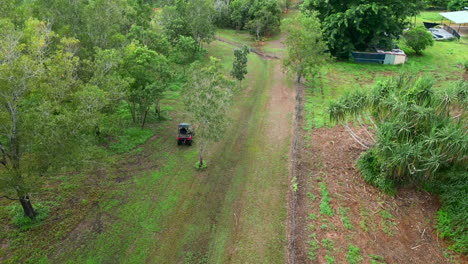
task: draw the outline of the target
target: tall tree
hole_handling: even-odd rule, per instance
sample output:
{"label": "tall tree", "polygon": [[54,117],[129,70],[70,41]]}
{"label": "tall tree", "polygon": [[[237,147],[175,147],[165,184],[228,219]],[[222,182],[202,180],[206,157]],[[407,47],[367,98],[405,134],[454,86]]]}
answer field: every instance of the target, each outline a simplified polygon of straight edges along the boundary
{"label": "tall tree", "polygon": [[215,29],[214,22],[214,11],[213,2],[206,0],[196,0],[187,2],[184,0],[176,0],[175,6],[165,6],[158,22],[163,26],[165,32],[171,42],[176,43],[181,36],[191,37],[195,40],[201,50],[202,43],[210,43],[214,38]]}
{"label": "tall tree", "polygon": [[240,49],[235,49],[234,51],[234,55],[235,57],[233,62],[233,66],[232,70],[230,74],[239,81],[239,86],[241,86],[241,83],[247,73],[247,65],[248,59],[247,57],[250,52],[250,48],[245,45]]}
{"label": "tall tree", "polygon": [[323,40],[320,21],[318,20],[316,12],[304,12],[303,14],[299,14],[293,18],[286,19],[283,23],[283,30],[288,33],[286,39],[287,55],[283,62],[283,64],[289,71],[295,73],[298,84],[306,74],[313,77],[319,72],[321,67],[328,61],[329,57],[326,44]]}
{"label": "tall tree", "polygon": [[225,77],[222,73],[220,64],[218,59],[211,57],[209,64],[203,67],[200,62],[193,63],[192,72],[189,77],[187,85],[190,89],[186,94],[184,99],[187,111],[190,113],[196,128],[197,143],[199,150],[199,166],[203,166],[204,162],[204,156],[207,145],[211,142],[218,141],[222,136],[224,131],[227,126],[226,121],[226,114],[232,101],[233,91],[232,93],[233,82]]}
{"label": "tall tree", "polygon": [[392,41],[400,36],[404,29],[408,27],[409,23],[408,18],[417,14],[425,5],[425,0],[373,0],[369,1],[351,0],[333,0],[329,1],[313,0],[306,0],[302,6],[303,10],[317,10],[319,13],[319,17],[323,24],[323,30],[325,39],[328,43],[331,54],[337,57],[345,59],[349,57],[351,51],[356,50],[364,51],[369,48],[379,47],[388,48],[392,47]]}
{"label": "tall tree", "polygon": [[274,34],[273,33],[280,28],[281,21],[281,17],[282,11],[277,0],[254,0],[248,12],[250,19],[247,23],[246,26],[253,35],[255,35],[257,40],[260,40],[261,36]]}
{"label": "tall tree", "polygon": [[[93,104],[102,97],[96,95],[92,101],[83,101],[84,97],[77,95],[82,89],[81,81],[77,79],[77,71],[80,60],[72,54],[76,50],[77,40],[73,39],[63,39],[57,43],[55,35],[48,24],[31,19],[27,20],[23,29],[17,29],[11,23],[3,22],[0,31],[0,164],[4,167],[0,171],[0,189],[11,199],[18,199],[25,213],[29,218],[34,218],[36,214],[31,202],[31,193],[38,188],[39,178],[46,173],[76,161],[69,157],[87,146],[86,135],[91,130],[83,120],[89,120],[93,118],[93,112],[101,103]],[[53,50],[52,42],[57,49]]]}
{"label": "tall tree", "polygon": [[142,127],[145,125],[151,105],[156,104],[156,111],[159,116],[159,107],[160,101],[163,97],[164,91],[166,90],[171,79],[171,74],[168,61],[165,56],[158,53],[147,48],[132,44],[126,47],[123,69],[124,75],[132,79],[130,84],[127,98],[130,111],[134,122],[140,122]]}

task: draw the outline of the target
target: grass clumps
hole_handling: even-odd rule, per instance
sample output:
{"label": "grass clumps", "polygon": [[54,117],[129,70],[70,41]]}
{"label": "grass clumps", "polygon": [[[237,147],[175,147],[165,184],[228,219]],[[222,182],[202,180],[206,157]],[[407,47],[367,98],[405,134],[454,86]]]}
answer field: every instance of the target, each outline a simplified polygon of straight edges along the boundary
{"label": "grass clumps", "polygon": [[385,261],[384,257],[376,255],[370,254],[369,253],[370,260],[370,264],[385,264]]}
{"label": "grass clumps", "polygon": [[200,163],[200,161],[197,161],[194,166],[197,170],[203,170],[207,168],[208,166],[206,161],[203,161],[203,163]]}
{"label": "grass clumps", "polygon": [[348,248],[347,259],[348,263],[351,264],[357,264],[361,263],[363,258],[362,257],[360,252],[360,248],[351,244],[350,244]]}
{"label": "grass clumps", "polygon": [[317,236],[315,233],[311,235],[310,236],[311,239],[308,241],[309,247],[308,254],[308,258],[312,261],[314,261],[316,258],[316,252],[319,248],[319,245],[317,240]]}
{"label": "grass clumps", "polygon": [[342,220],[343,225],[346,229],[350,230],[354,227],[353,226],[349,218],[348,213],[350,210],[350,209],[346,207],[347,208],[340,207],[339,209],[339,213],[341,217],[341,222]]}
{"label": "grass clumps", "polygon": [[330,197],[329,192],[325,183],[321,182],[320,181],[319,185],[322,198],[320,205],[320,211],[322,215],[324,215],[333,216],[334,214],[333,210],[331,207],[330,202],[331,198]]}
{"label": "grass clumps", "polygon": [[41,225],[46,218],[48,217],[50,210],[48,206],[42,203],[34,203],[34,207],[37,214],[36,217],[32,219],[25,215],[23,210],[21,206],[16,204],[10,206],[9,211],[11,219],[13,224],[21,230],[24,231]]}

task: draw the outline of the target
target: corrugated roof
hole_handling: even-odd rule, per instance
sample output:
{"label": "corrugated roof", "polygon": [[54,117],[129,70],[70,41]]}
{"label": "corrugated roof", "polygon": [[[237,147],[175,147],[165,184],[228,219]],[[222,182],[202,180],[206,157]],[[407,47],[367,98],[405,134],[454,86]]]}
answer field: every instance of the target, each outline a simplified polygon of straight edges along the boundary
{"label": "corrugated roof", "polygon": [[455,11],[457,12],[452,12],[440,13],[440,15],[441,15],[448,19],[457,24],[463,24],[468,23],[468,11]]}

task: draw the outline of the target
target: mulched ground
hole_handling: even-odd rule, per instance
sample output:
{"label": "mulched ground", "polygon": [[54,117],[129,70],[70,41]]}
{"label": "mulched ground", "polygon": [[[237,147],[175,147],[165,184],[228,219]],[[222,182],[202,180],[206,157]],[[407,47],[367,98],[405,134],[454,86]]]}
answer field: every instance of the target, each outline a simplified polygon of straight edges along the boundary
{"label": "mulched ground", "polygon": [[[414,188],[407,187],[394,196],[386,195],[364,182],[356,168],[355,161],[363,151],[362,147],[356,143],[342,127],[338,126],[332,128],[324,128],[312,130],[312,136],[304,139],[299,156],[299,177],[297,228],[296,263],[327,263],[326,255],[332,256],[336,263],[346,263],[349,245],[358,246],[364,263],[371,263],[372,255],[383,257],[383,261],[373,263],[413,263],[430,264],[451,263],[450,258],[461,263],[468,263],[466,258],[455,256],[449,257],[446,242],[438,238],[435,228],[435,215],[439,205],[436,197],[424,191],[414,191]],[[334,216],[325,216],[320,214],[321,196],[319,182],[325,183],[330,194]],[[352,226],[350,229],[344,228],[343,219],[339,212],[339,208],[346,212]],[[313,243],[320,245],[317,250],[310,250]],[[357,134],[364,135],[364,131],[357,129]],[[333,245],[329,245],[324,239],[331,240]],[[317,216],[315,220],[310,216],[311,212]]]}

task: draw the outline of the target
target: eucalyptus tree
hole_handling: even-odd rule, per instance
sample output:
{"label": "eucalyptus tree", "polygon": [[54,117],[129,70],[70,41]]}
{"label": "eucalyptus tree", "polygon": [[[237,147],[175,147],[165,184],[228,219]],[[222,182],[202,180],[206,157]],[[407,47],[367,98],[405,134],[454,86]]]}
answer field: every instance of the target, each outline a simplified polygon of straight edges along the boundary
{"label": "eucalyptus tree", "polygon": [[296,74],[296,79],[299,84],[302,78],[307,74],[311,77],[315,77],[320,72],[320,68],[325,64],[326,64],[329,58],[328,49],[323,39],[321,28],[321,25],[316,12],[306,12],[291,18],[285,19],[283,23],[283,29],[287,34],[286,40],[287,56],[283,61],[283,65],[291,72]]}
{"label": "eucalyptus tree", "polygon": [[227,126],[226,119],[226,115],[232,100],[233,92],[233,81],[225,77],[222,72],[220,63],[218,59],[211,57],[208,65],[203,66],[201,62],[197,62],[192,65],[192,71],[190,75],[187,84],[189,91],[185,93],[184,101],[187,110],[191,116],[192,120],[195,125],[197,141],[197,145],[199,149],[199,167],[204,167],[204,156],[207,145],[211,142],[215,142],[222,138],[223,133]]}
{"label": "eucalyptus tree", "polygon": [[83,151],[90,141],[87,135],[92,135],[90,125],[94,116],[94,111],[100,107],[103,97],[91,90],[91,87],[85,87],[77,77],[77,71],[80,61],[74,54],[78,43],[76,39],[64,38],[59,40],[46,23],[31,19],[20,30],[7,21],[0,21],[0,155],[0,189],[6,198],[20,201],[26,216],[35,218],[36,213],[31,202],[31,194],[38,190],[42,176],[55,170],[80,162],[81,158],[73,155]]}

